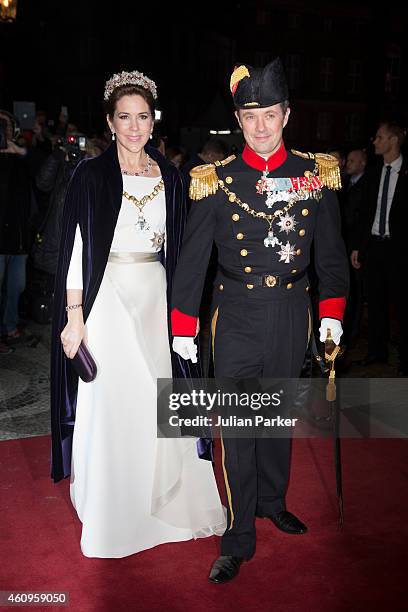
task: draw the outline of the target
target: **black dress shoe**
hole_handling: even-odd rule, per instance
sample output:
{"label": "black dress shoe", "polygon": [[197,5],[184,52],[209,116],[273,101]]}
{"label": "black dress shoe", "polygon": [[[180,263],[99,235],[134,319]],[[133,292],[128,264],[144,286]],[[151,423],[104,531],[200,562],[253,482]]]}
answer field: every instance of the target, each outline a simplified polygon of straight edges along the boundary
{"label": "black dress shoe", "polygon": [[289,534],[305,534],[308,530],[306,526],[294,515],[286,510],[284,510],[276,514],[263,517],[266,518],[270,518],[273,523],[282,531]]}
{"label": "black dress shoe", "polygon": [[245,560],[241,557],[239,557],[227,555],[228,556],[220,556],[214,563],[211,569],[209,577],[210,581],[217,584],[224,583],[233,579],[239,572],[241,563]]}

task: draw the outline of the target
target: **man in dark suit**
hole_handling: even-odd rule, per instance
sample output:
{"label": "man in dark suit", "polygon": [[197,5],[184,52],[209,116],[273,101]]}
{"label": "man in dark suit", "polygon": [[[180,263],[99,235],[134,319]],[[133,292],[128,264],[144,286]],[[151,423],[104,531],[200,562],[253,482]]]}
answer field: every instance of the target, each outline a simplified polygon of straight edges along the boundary
{"label": "man in dark suit", "polygon": [[378,128],[374,142],[375,153],[382,157],[382,163],[375,166],[367,172],[358,230],[353,238],[353,249],[351,255],[352,266],[357,269],[364,265],[367,280],[369,331],[368,356],[363,360],[363,365],[388,361],[389,318],[388,309],[390,300],[394,302],[400,326],[399,371],[400,375],[408,375],[408,359],[407,294],[405,286],[406,266],[406,230],[408,219],[408,164],[401,154],[401,148],[405,135],[404,131],[396,122],[382,122]]}
{"label": "man in dark suit", "polygon": [[[367,163],[367,153],[362,149],[353,149],[347,155],[345,167],[346,179],[342,195],[339,199],[341,207],[342,227],[342,234],[345,242],[348,255],[350,255],[353,247],[353,237],[355,233],[358,222],[364,190],[365,178],[365,171]],[[350,291],[344,318],[344,341],[346,346],[351,346],[359,331],[362,313],[363,301],[362,273],[360,269],[357,269],[350,265]]]}
{"label": "man in dark suit", "polygon": [[[194,342],[204,281],[213,241],[218,249],[218,270],[215,284],[212,332],[215,377],[239,380],[258,378],[294,378],[300,375],[311,330],[308,270],[312,242],[315,250],[315,263],[319,284],[320,339],[324,342],[330,329],[334,343],[339,344],[342,333],[342,320],[348,288],[348,262],[340,231],[340,219],[336,192],[341,185],[337,160],[330,155],[286,151],[282,134],[290,115],[287,86],[282,64],[278,57],[263,69],[241,64],[231,75],[230,86],[236,113],[246,144],[243,153],[214,164],[202,165],[191,171],[190,196],[193,200],[185,232],[173,288],[172,315],[173,350],[186,359],[197,360],[197,347]],[[228,503],[228,527],[221,540],[221,556],[214,562],[209,578],[213,583],[223,583],[236,577],[242,563],[254,556],[256,544],[255,517],[268,517],[279,530],[294,535],[305,534],[308,528],[285,507],[290,461],[290,436],[277,438],[259,437],[247,430],[244,438],[221,436],[223,470]]]}

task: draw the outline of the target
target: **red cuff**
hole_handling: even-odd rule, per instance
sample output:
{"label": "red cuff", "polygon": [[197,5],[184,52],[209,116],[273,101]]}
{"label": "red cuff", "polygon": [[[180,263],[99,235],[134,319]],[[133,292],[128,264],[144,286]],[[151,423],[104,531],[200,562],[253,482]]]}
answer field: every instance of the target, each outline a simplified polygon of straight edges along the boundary
{"label": "red cuff", "polygon": [[173,336],[188,336],[195,337],[197,329],[198,318],[183,313],[175,308],[171,311],[171,327]]}
{"label": "red cuff", "polygon": [[341,321],[343,320],[344,311],[346,306],[346,297],[341,297],[339,298],[330,298],[319,302],[319,319],[326,317],[337,319]]}

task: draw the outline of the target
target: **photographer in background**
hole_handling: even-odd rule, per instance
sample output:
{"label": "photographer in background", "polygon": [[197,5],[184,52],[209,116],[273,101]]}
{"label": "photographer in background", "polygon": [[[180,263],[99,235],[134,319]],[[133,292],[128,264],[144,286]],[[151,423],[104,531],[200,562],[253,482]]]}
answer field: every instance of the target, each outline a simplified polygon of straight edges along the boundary
{"label": "photographer in background", "polygon": [[12,344],[20,340],[22,334],[18,327],[19,321],[19,303],[20,295],[24,291],[26,282],[26,260],[30,245],[30,183],[27,165],[27,148],[18,144],[19,127],[16,118],[9,112],[0,109],[0,298],[0,319],[1,333],[7,343],[0,343],[0,354],[9,352]]}
{"label": "photographer in background", "polygon": [[49,199],[49,195],[38,189],[35,183],[35,179],[40,169],[49,156],[52,152],[53,148],[51,139],[47,135],[47,133],[43,123],[36,116],[32,129],[31,145],[28,147],[27,160],[33,191],[37,207],[37,215],[33,225],[36,230],[44,218],[48,207]]}
{"label": "photographer in background", "polygon": [[55,127],[55,135],[62,138],[66,137],[69,131],[69,118],[68,111],[66,106],[62,106],[56,122]]}
{"label": "photographer in background", "polygon": [[55,149],[40,169],[36,177],[35,182],[38,189],[50,195],[48,210],[42,225],[38,231],[32,254],[34,268],[51,276],[49,285],[52,285],[56,269],[60,241],[62,213],[68,184],[76,166],[84,157],[94,157],[102,151],[82,134],[69,132],[66,137],[60,137],[56,142]]}

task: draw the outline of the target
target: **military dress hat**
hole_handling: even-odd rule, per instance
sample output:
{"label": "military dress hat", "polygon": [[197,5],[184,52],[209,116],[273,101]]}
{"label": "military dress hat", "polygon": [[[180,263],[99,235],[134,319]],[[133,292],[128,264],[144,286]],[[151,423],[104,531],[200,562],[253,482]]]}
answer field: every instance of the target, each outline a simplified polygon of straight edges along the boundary
{"label": "military dress hat", "polygon": [[230,87],[235,107],[243,109],[248,108],[262,108],[272,106],[288,99],[289,92],[283,66],[280,58],[276,58],[263,68],[254,68],[246,64],[236,66],[231,76]]}

